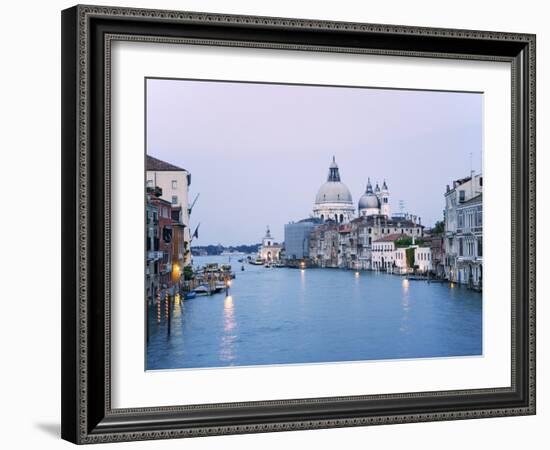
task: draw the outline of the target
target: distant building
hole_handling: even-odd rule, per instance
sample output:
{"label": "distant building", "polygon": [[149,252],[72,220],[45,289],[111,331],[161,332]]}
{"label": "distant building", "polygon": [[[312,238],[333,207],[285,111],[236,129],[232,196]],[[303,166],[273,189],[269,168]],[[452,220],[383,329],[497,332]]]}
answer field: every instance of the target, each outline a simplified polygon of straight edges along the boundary
{"label": "distant building", "polygon": [[482,265],[483,232],[482,217],[483,219],[482,194],[483,178],[481,174],[476,175],[472,174],[472,176],[454,181],[451,189],[448,185],[445,195],[445,276],[450,281],[466,285],[477,290],[482,288],[483,269]]}
{"label": "distant building", "polygon": [[189,247],[190,238],[189,227],[189,201],[188,197],[189,187],[191,183],[191,174],[187,170],[148,155],[146,157],[146,185],[150,188],[158,187],[162,190],[162,194],[161,198],[171,203],[172,207],[172,213],[177,217],[173,217],[175,221],[180,223],[184,227],[183,234],[184,239],[182,244],[183,248],[182,261],[184,265],[190,264],[191,259],[191,255]]}
{"label": "distant building", "polygon": [[280,260],[281,254],[280,256],[283,246],[274,241],[268,225],[266,230],[266,234],[262,240],[262,244],[258,252],[258,257],[265,262],[275,262]]}
{"label": "distant building", "polygon": [[285,223],[284,232],[285,259],[289,262],[309,259],[309,238],[310,234],[315,228],[321,224],[321,220],[316,218],[310,218],[286,224]]}

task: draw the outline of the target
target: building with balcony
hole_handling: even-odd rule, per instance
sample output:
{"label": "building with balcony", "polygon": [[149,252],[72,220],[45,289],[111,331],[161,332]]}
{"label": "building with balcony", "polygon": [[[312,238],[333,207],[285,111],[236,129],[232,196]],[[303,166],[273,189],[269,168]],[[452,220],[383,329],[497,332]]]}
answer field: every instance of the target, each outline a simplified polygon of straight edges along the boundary
{"label": "building with balcony", "polygon": [[146,154],[146,185],[149,189],[157,187],[161,189],[161,198],[169,202],[172,207],[172,214],[178,214],[173,219],[184,227],[182,247],[184,247],[183,254],[183,265],[189,265],[191,261],[190,243],[189,220],[190,213],[189,208],[189,187],[191,183],[191,174],[187,170],[156,158]]}
{"label": "building with balcony", "polygon": [[483,268],[483,221],[482,192],[483,180],[482,175],[472,175],[471,177],[454,181],[452,190],[448,185],[445,195],[445,231],[444,235],[445,269],[445,277],[450,281],[478,290],[482,290]]}

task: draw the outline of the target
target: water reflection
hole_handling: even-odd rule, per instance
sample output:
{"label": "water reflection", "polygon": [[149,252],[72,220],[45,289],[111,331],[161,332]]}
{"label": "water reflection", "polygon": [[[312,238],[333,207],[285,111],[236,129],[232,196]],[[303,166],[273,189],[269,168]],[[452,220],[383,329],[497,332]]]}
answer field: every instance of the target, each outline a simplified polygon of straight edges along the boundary
{"label": "water reflection", "polygon": [[409,279],[404,278],[402,282],[402,301],[401,299],[402,312],[400,328],[400,333],[407,333],[409,330],[409,323],[408,325],[409,317],[409,311],[410,307],[409,300]]}
{"label": "water reflection", "polygon": [[236,325],[235,320],[234,313],[233,296],[226,296],[224,300],[224,335],[222,336],[220,350],[220,356],[221,360],[230,363],[234,358],[234,348],[233,344],[236,339],[235,330]]}

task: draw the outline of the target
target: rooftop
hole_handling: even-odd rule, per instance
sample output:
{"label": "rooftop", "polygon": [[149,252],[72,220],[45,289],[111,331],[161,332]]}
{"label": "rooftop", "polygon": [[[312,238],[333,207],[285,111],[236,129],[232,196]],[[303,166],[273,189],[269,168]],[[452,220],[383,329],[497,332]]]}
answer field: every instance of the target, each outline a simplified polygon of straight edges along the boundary
{"label": "rooftop", "polygon": [[185,171],[187,170],[172,164],[153,157],[149,155],[146,155],[146,170],[149,171]]}
{"label": "rooftop", "polygon": [[482,203],[482,194],[479,194],[466,201],[461,203],[459,206],[461,207],[473,204]]}
{"label": "rooftop", "polygon": [[403,234],[399,233],[393,233],[395,234],[390,234],[383,237],[375,241],[374,242],[374,243],[383,242],[393,242],[397,240],[402,239],[405,237]]}

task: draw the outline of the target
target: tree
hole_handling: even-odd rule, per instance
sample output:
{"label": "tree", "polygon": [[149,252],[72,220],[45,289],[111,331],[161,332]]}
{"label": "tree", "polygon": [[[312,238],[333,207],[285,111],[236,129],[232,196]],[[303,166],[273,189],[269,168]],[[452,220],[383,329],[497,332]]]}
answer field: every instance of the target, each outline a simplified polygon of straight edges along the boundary
{"label": "tree", "polygon": [[440,234],[444,233],[444,222],[442,221],[437,221],[433,229],[433,233],[436,234]]}
{"label": "tree", "polygon": [[191,280],[193,277],[193,270],[191,266],[185,266],[183,272],[184,280],[187,281]]}
{"label": "tree", "polygon": [[408,248],[405,250],[406,254],[406,256],[407,266],[410,268],[414,268],[415,264],[415,249],[414,247],[412,248]]}

